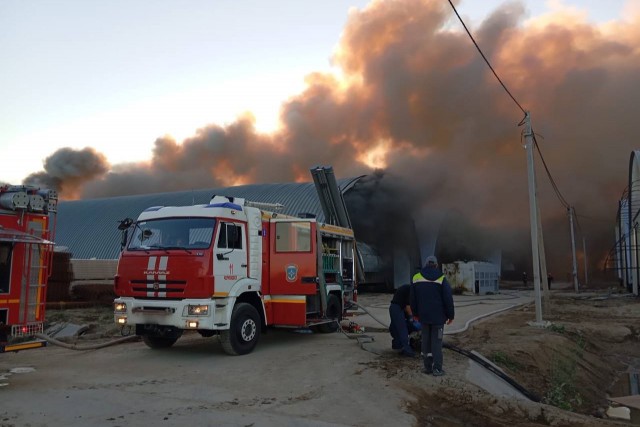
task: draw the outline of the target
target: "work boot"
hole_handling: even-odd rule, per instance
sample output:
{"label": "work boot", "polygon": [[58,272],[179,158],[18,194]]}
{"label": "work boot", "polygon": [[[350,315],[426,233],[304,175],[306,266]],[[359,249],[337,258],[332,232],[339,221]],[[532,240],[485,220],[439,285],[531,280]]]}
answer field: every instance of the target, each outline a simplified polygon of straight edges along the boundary
{"label": "work boot", "polygon": [[423,368],[422,373],[429,375],[433,374],[433,369],[431,368],[425,368],[427,367]]}
{"label": "work boot", "polygon": [[408,348],[410,349],[405,349],[401,350],[400,355],[408,357],[414,357],[416,356],[415,352],[412,349]]}
{"label": "work boot", "polygon": [[392,349],[395,350],[400,350],[402,348],[402,344],[397,341],[396,339],[392,339]]}
{"label": "work boot", "polygon": [[433,358],[430,354],[425,358],[423,359],[425,368],[427,370],[431,373],[433,372]]}
{"label": "work boot", "polygon": [[433,376],[443,376],[445,375],[445,371],[441,369],[434,368],[433,371]]}

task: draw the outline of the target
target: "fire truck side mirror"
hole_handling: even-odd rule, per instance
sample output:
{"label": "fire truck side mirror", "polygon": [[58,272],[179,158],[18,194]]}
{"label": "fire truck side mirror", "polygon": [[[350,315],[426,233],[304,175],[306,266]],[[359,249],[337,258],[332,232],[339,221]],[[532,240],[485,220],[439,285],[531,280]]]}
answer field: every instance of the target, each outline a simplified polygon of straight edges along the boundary
{"label": "fire truck side mirror", "polygon": [[130,218],[126,218],[122,220],[121,220],[119,224],[118,229],[122,231],[126,230],[133,224],[133,220]]}
{"label": "fire truck side mirror", "polygon": [[127,243],[128,237],[128,231],[129,227],[133,224],[133,220],[130,218],[126,218],[122,220],[121,220],[118,226],[118,229],[122,231],[121,245],[121,249],[122,251],[125,247]]}

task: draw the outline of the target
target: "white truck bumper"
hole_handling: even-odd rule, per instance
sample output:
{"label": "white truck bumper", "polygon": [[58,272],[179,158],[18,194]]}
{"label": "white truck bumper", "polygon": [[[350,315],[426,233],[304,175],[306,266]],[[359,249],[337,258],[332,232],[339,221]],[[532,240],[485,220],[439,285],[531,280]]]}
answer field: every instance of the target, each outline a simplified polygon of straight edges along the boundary
{"label": "white truck bumper", "polygon": [[229,328],[230,311],[233,306],[227,298],[219,299],[188,299],[176,301],[172,300],[144,300],[128,297],[121,297],[114,300],[114,319],[116,324],[120,326],[150,325],[171,326],[179,329],[208,330],[223,330]]}

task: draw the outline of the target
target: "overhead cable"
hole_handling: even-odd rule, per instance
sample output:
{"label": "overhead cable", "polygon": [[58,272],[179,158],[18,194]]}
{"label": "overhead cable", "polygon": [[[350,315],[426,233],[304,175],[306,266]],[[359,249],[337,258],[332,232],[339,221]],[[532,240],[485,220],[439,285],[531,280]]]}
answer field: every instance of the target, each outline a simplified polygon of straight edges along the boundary
{"label": "overhead cable", "polygon": [[539,145],[538,145],[535,133],[533,133],[533,138],[534,144],[538,152],[548,178],[553,188],[556,195],[564,207],[568,209],[570,205],[563,196],[559,190],[553,178],[541,152]]}
{"label": "overhead cable", "polygon": [[[487,58],[484,54],[459,14],[456,8],[451,0],[448,0],[449,3],[460,22],[483,59],[494,75],[495,77],[506,92],[518,107],[526,116],[527,112],[525,110],[508,89],[496,72]],[[569,209],[569,204],[561,193],[551,174],[542,154],[539,146],[535,137],[535,133],[533,133],[533,140],[541,159],[548,177],[555,193],[561,203],[565,208]]]}
{"label": "overhead cable", "polygon": [[452,8],[471,40],[486,63],[498,81],[506,92],[511,98],[521,111],[526,114],[525,110],[511,93],[506,86],[502,81],[484,54],[472,35],[453,4],[451,0],[448,1]]}

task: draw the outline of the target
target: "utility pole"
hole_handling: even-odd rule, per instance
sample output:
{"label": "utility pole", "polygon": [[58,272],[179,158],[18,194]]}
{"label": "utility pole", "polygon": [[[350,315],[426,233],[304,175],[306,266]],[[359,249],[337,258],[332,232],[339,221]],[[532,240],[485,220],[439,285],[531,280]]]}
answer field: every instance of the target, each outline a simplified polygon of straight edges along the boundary
{"label": "utility pole", "polygon": [[638,224],[634,222],[630,229],[631,238],[630,245],[630,257],[631,273],[632,289],[632,293],[637,296],[639,295],[638,288],[639,290],[638,283],[639,276],[638,267],[638,259],[637,255],[638,241]]}
{"label": "utility pole", "polygon": [[539,250],[541,286],[543,315],[550,315],[550,302],[549,298],[550,296],[548,280],[548,273],[547,269],[544,242],[542,231],[541,215],[539,205],[537,205],[537,226]]}
{"label": "utility pole", "polygon": [[573,207],[569,206],[568,211],[569,218],[570,222],[571,240],[572,250],[572,274],[574,285],[575,292],[578,293],[579,291],[579,287],[577,275],[577,265],[576,258],[575,241],[573,221],[573,216],[574,214]]}
{"label": "utility pole", "polygon": [[525,148],[527,152],[528,186],[529,192],[530,214],[531,241],[532,245],[533,269],[534,293],[535,296],[536,326],[543,326],[541,302],[540,281],[540,248],[538,238],[542,231],[538,229],[538,213],[533,151],[534,142],[530,116],[530,112],[526,111],[523,121],[525,128],[524,127]]}
{"label": "utility pole", "polygon": [[588,286],[588,277],[587,260],[586,243],[586,239],[587,238],[583,237],[583,246],[584,266],[584,284]]}

